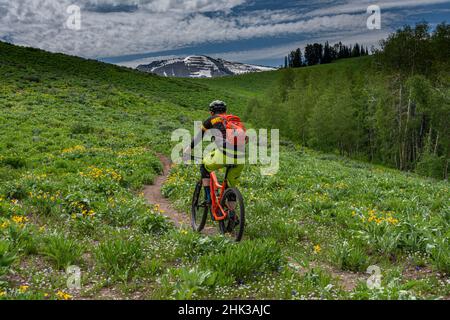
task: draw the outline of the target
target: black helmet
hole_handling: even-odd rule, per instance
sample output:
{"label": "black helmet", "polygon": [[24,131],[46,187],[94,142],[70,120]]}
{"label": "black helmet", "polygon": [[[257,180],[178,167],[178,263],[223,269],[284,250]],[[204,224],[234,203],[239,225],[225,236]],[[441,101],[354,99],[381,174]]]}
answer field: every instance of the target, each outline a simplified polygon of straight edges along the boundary
{"label": "black helmet", "polygon": [[214,101],[209,105],[209,110],[214,113],[223,113],[227,111],[227,106],[225,102],[218,100]]}

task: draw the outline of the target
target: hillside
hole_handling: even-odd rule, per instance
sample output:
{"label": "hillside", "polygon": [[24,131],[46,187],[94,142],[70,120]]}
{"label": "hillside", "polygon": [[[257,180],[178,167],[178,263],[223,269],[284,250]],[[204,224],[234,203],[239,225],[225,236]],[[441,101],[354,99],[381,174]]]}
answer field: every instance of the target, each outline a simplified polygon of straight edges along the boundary
{"label": "hillside", "polygon": [[[438,181],[328,154],[319,153],[287,141],[283,142],[280,174],[269,177],[260,176],[256,167],[247,167],[241,187],[247,204],[248,220],[244,241],[239,244],[230,243],[219,236],[202,236],[173,226],[157,203],[147,204],[142,189],[163,172],[158,153],[170,155],[172,130],[181,127],[191,128],[192,121],[206,118],[206,105],[217,97],[229,102],[233,113],[243,113],[252,98],[260,97],[279,80],[280,71],[209,80],[167,79],[92,61],[0,43],[0,299],[66,299],[93,298],[158,299],[163,298],[192,299],[253,298],[274,299],[376,299],[441,298],[449,296],[450,251],[448,242],[450,208],[448,182]],[[163,192],[182,213],[189,210],[189,199],[198,176],[197,168],[179,166],[173,168]],[[82,274],[81,291],[68,290],[65,270],[68,265],[79,265]],[[370,265],[380,266],[382,273],[382,290],[368,290],[366,269]]]}

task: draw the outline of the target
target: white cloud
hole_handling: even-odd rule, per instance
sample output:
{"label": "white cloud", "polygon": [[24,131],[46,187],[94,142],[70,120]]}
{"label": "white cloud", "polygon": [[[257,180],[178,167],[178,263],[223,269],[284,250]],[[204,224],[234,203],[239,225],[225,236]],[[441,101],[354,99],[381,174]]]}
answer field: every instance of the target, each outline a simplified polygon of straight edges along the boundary
{"label": "white cloud", "polygon": [[[367,33],[366,24],[366,8],[368,0],[357,1],[352,0],[343,5],[324,8],[308,12],[298,12],[286,9],[274,10],[260,10],[249,13],[244,11],[236,14],[229,14],[231,10],[237,6],[244,4],[247,0],[65,0],[0,0],[0,37],[11,39],[13,43],[92,58],[146,53],[178,49],[200,44],[283,36],[295,34],[319,37],[325,32],[331,37],[336,31],[342,35],[351,35],[355,33]],[[82,9],[82,27],[80,31],[70,30],[64,27],[68,16],[65,9],[72,4],[78,4]],[[381,8],[403,7],[414,7],[420,4],[442,3],[450,0],[431,0],[427,1],[399,0],[380,2]],[[384,12],[383,21],[392,21],[396,17]],[[212,11],[218,13],[212,16],[204,13]],[[131,8],[123,6],[136,6]]]}
{"label": "white cloud", "polygon": [[241,26],[236,19],[226,16],[214,18],[198,13],[187,16],[179,12],[161,13],[150,13],[143,11],[134,12],[132,20],[129,13],[117,12],[107,14],[96,12],[82,12],[82,29],[78,31],[64,29],[65,15],[65,6],[60,2],[32,15],[33,11],[20,5],[9,11],[4,23],[0,28],[0,34],[13,34],[15,42],[36,46],[53,51],[58,51],[90,57],[136,54],[146,52],[153,52],[184,47],[207,42],[221,42],[306,32],[311,33],[327,30],[341,30],[352,29],[365,26],[364,15],[349,16],[345,15],[316,17],[306,20],[292,22],[254,23]]}
{"label": "white cloud", "polygon": [[199,12],[222,11],[227,11],[239,5],[243,4],[247,0],[154,0],[152,1],[141,1],[143,7],[149,11],[158,12],[178,11],[179,12]]}
{"label": "white cloud", "polygon": [[365,11],[369,6],[374,4],[379,6],[381,10],[402,9],[414,7],[431,5],[435,4],[450,3],[450,0],[407,0],[385,1],[361,0],[348,0],[347,3],[339,5],[314,10],[308,13],[308,15],[316,16],[319,15],[340,14],[347,13],[347,14]]}

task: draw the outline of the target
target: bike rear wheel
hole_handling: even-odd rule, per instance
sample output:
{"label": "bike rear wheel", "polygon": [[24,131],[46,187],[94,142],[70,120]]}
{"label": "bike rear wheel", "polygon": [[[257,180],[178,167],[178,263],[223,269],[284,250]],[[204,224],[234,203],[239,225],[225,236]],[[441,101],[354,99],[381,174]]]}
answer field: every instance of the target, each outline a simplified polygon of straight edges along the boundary
{"label": "bike rear wheel", "polygon": [[204,228],[206,223],[209,207],[209,206],[206,200],[206,194],[201,182],[198,182],[194,192],[191,210],[191,223],[192,229],[196,232],[201,232]]}
{"label": "bike rear wheel", "polygon": [[[244,232],[245,222],[245,210],[243,197],[238,189],[234,188],[231,188],[226,190],[221,201],[221,205],[228,217],[223,221],[219,221],[219,226],[220,232],[224,235],[228,235],[234,239],[237,242],[241,241]],[[229,208],[229,202],[234,203],[234,208]]]}

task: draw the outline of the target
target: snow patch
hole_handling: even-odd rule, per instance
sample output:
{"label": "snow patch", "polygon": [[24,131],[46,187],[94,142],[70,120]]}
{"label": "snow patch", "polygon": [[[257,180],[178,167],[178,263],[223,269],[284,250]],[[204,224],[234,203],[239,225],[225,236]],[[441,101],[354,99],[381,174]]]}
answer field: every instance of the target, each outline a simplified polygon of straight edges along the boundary
{"label": "snow patch", "polygon": [[230,75],[237,75],[254,72],[260,72],[277,70],[276,68],[231,62],[221,59],[216,59],[206,56],[199,55],[199,56],[192,55],[184,58],[177,58],[159,61],[155,61],[147,65],[141,65],[136,68],[140,71],[154,73],[166,77],[169,75],[173,77],[206,78],[218,77]]}

